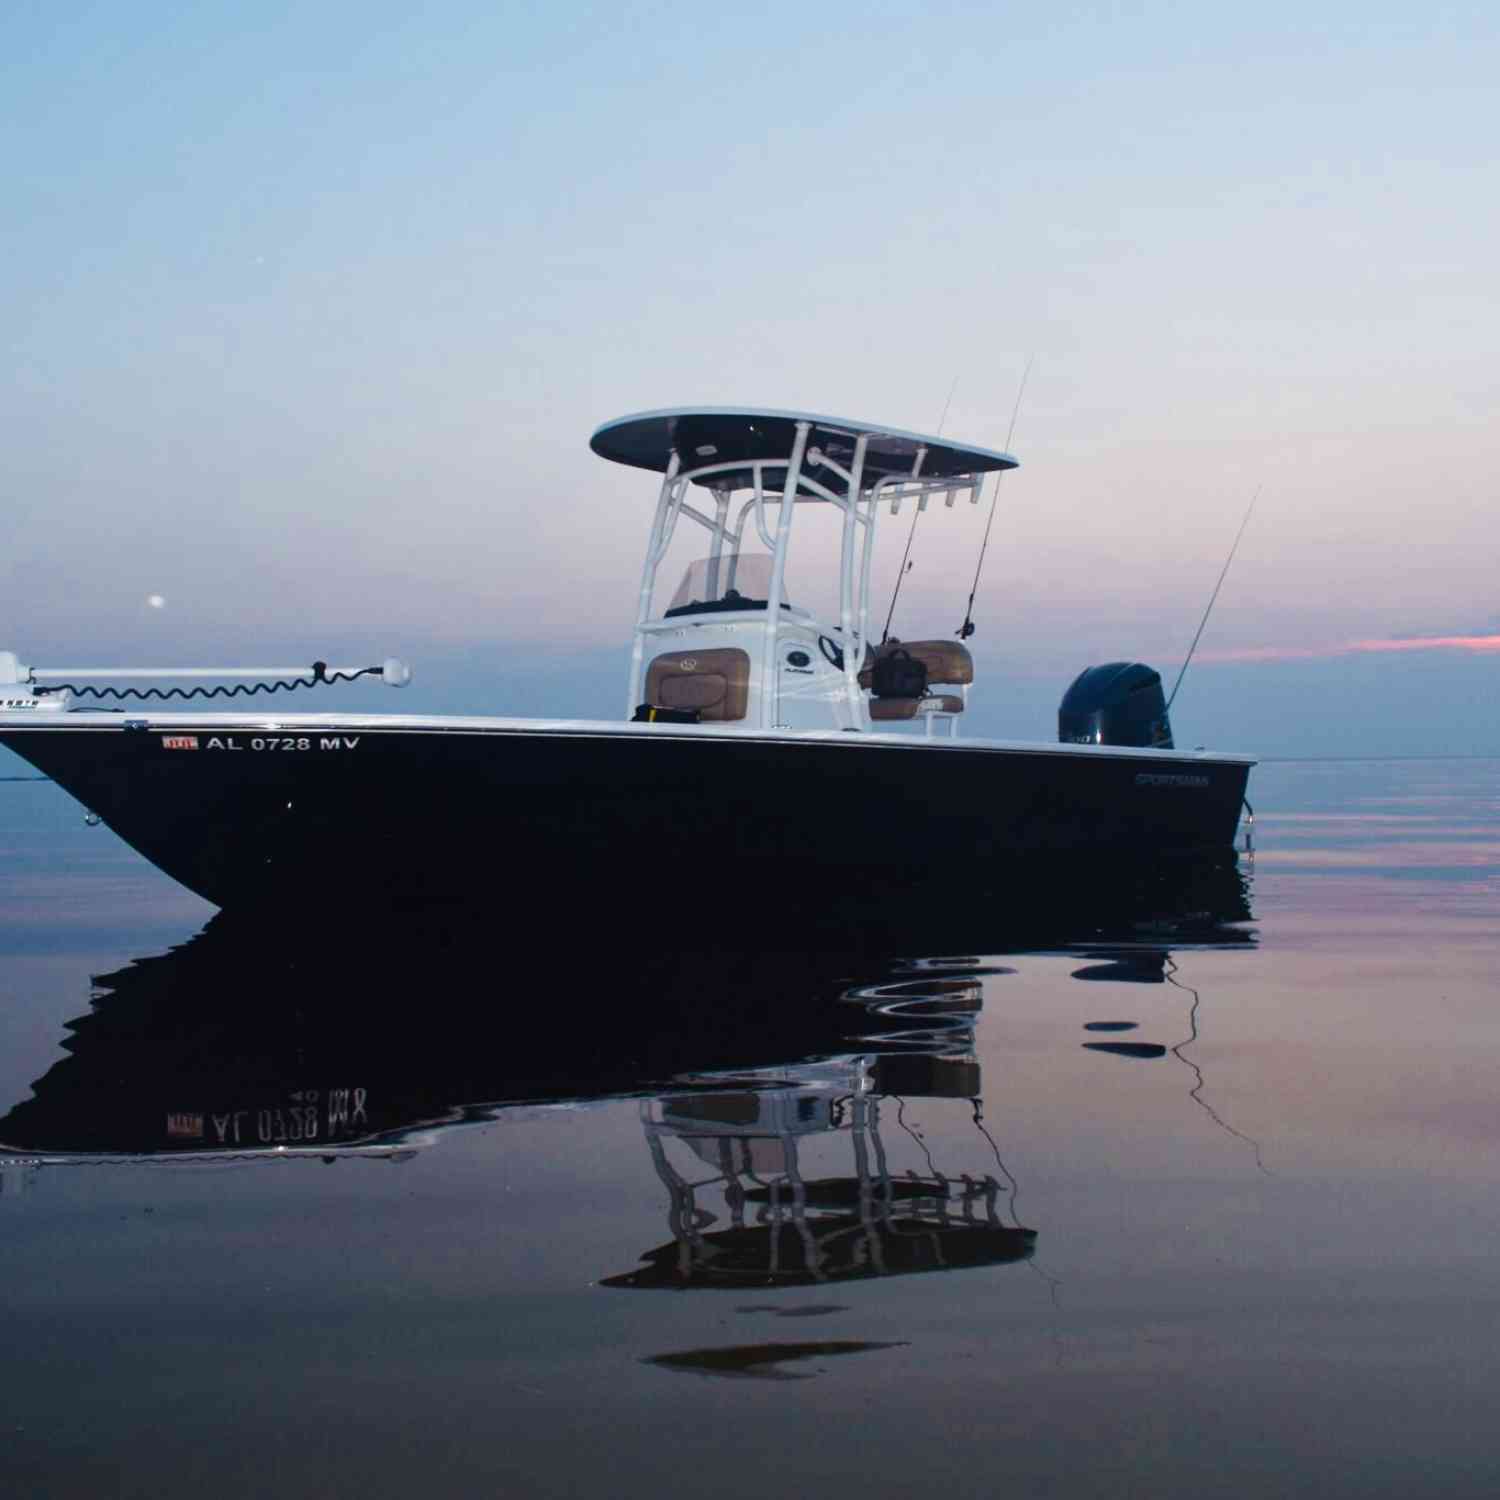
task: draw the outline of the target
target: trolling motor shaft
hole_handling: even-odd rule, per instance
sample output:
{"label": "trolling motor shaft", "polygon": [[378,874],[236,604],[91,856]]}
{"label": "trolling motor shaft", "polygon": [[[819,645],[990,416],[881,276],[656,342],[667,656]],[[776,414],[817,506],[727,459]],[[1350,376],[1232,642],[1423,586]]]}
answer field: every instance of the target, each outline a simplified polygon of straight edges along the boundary
{"label": "trolling motor shaft", "polygon": [[[144,667],[90,667],[44,668],[27,666],[12,652],[0,652],[0,710],[64,711],[72,706],[74,697],[184,699],[247,696],[377,677],[387,686],[402,688],[411,681],[411,667],[397,658],[386,658],[379,666],[331,666],[319,660],[309,666],[172,668]],[[166,687],[96,687],[84,679],[116,681],[190,679],[199,684],[213,682],[215,686]]]}

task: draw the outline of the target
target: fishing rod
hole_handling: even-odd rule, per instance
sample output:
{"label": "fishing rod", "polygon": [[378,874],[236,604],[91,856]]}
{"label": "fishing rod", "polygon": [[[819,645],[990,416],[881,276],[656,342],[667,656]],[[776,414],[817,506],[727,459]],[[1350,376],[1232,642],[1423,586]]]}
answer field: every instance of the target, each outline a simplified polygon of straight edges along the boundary
{"label": "fishing rod", "polygon": [[[972,610],[989,541],[999,495],[1001,472],[997,472],[993,489],[990,510],[976,567],[976,571],[968,600],[964,622],[955,634],[962,640],[968,638],[975,633],[976,628],[972,620]],[[1005,451],[1009,453],[1022,399],[1035,358],[1034,354],[1028,356],[1018,389],[1005,441]]]}
{"label": "fishing rod", "polygon": [[[918,518],[922,513],[922,507],[919,501],[914,509],[902,561],[882,635],[881,646],[885,645],[889,639],[889,632],[902,583],[911,566],[909,558]],[[950,387],[935,435],[941,437],[959,378],[956,374]]]}
{"label": "fishing rod", "polygon": [[1170,710],[1198,644],[1252,515],[1261,493],[1262,487],[1257,487],[1247,509],[1199,625],[1167,701],[1166,710]]}

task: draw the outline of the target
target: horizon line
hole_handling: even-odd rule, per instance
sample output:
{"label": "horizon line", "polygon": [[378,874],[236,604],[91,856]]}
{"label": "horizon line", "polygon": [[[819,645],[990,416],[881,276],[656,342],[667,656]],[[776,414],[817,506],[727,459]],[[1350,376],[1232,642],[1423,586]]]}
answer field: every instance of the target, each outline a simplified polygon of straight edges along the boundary
{"label": "horizon line", "polygon": [[1311,647],[1277,646],[1237,648],[1203,653],[1201,659],[1208,662],[1224,663],[1323,659],[1351,655],[1398,653],[1421,651],[1457,651],[1471,655],[1500,654],[1500,634],[1370,638]]}

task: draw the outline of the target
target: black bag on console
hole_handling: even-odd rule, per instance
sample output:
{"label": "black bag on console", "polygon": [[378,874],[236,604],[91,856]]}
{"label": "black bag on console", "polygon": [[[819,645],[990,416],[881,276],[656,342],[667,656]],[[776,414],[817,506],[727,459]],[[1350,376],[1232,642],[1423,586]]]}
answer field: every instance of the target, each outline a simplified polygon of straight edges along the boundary
{"label": "black bag on console", "polygon": [[875,696],[894,698],[922,698],[927,694],[928,674],[926,664],[912,657],[904,648],[898,648],[876,659],[871,671],[871,687]]}

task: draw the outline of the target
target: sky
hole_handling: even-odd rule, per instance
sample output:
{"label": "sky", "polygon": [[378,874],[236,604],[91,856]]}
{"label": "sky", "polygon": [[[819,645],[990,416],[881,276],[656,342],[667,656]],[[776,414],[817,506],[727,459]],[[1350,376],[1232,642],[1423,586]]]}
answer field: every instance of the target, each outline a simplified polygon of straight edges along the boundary
{"label": "sky", "polygon": [[[1013,416],[1018,470],[1004,479],[976,611],[974,730],[1049,737],[1066,683],[1092,661],[1138,657],[1174,677],[1252,496],[1257,505],[1176,709],[1181,739],[1265,753],[1500,752],[1500,604],[1495,597],[1500,198],[1494,151],[1500,12],[1484,5],[787,5],[255,3],[180,7],[10,1],[0,12],[0,507],[0,646],[39,664],[408,658],[417,681],[377,706],[616,715],[653,484],[592,457],[588,434],[621,413],[667,406],[752,405],[836,413],[1002,447]],[[990,496],[981,507],[923,519],[896,633],[949,635],[961,619]],[[888,589],[903,536],[888,531],[878,595]]]}

